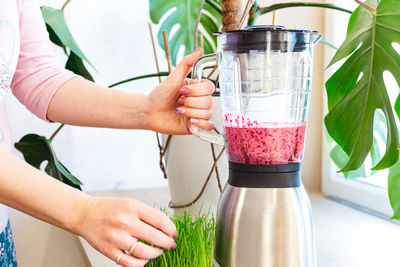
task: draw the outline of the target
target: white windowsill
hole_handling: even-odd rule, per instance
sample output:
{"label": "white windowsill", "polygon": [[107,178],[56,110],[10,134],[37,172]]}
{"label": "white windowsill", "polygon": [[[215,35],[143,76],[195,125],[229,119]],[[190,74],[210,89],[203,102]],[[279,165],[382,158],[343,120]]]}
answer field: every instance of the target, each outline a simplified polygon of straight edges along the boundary
{"label": "white windowsill", "polygon": [[[326,198],[322,195],[318,193],[311,193],[310,197],[313,209],[317,248],[318,266],[323,267],[348,267],[361,266],[365,267],[388,266],[393,266],[397,263],[398,243],[400,239],[400,226],[346,206]],[[102,192],[91,193],[93,195],[111,197],[131,197],[150,205],[154,204],[158,207],[167,207],[169,199],[169,193],[167,188],[159,188],[157,189],[149,189],[122,191]],[[79,238],[83,254],[87,256],[89,266],[115,267],[115,263],[105,257],[94,249],[84,240],[84,239]]]}

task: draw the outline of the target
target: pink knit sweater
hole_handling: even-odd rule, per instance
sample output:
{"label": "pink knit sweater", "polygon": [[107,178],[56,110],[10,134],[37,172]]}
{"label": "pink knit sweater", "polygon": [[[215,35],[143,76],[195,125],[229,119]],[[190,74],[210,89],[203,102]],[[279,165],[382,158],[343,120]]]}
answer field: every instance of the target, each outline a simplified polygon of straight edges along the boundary
{"label": "pink knit sweater", "polygon": [[[19,100],[23,104],[32,112],[42,119],[46,120],[46,114],[49,103],[56,90],[67,81],[76,75],[62,68],[57,59],[53,54],[53,47],[49,40],[43,19],[42,18],[39,6],[36,0],[0,0],[0,146],[4,147],[11,150],[12,142],[8,120],[5,107],[3,103],[4,97],[10,89]],[[0,233],[5,228],[8,219],[6,206],[0,205]]]}

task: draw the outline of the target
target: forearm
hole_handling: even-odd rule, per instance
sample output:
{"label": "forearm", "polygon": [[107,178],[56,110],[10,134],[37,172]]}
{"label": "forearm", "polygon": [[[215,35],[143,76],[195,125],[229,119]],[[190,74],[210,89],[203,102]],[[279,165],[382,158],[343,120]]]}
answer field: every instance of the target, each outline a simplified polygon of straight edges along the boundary
{"label": "forearm", "polygon": [[81,126],[100,127],[128,129],[148,129],[146,100],[148,96],[141,94],[133,94],[110,89],[80,78],[70,80],[59,89],[51,100],[47,113],[47,118],[52,121]]}
{"label": "forearm", "polygon": [[85,202],[88,198],[88,195],[71,187],[67,186],[42,172],[29,165],[4,149],[0,148],[0,202],[6,205],[19,210],[32,216],[65,229],[69,231],[77,233],[80,217],[80,211]]}

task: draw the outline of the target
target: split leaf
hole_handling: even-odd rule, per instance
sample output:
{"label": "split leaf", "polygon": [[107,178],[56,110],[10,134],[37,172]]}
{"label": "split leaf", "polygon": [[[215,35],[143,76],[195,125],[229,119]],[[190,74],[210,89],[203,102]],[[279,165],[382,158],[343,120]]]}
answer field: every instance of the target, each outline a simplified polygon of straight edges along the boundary
{"label": "split leaf", "polygon": [[347,58],[343,64],[326,83],[329,112],[325,119],[325,125],[330,135],[349,157],[348,161],[341,171],[357,170],[362,165],[373,144],[373,131],[374,115],[376,110],[382,110],[387,123],[387,139],[385,153],[378,163],[372,168],[376,170],[388,168],[397,162],[399,155],[397,148],[399,144],[398,132],[393,110],[384,81],[383,73],[387,71],[391,72],[400,86],[400,56],[393,47],[394,42],[400,43],[400,31],[398,27],[400,23],[400,0],[383,0],[378,3],[374,0],[365,2],[377,10],[372,13],[361,6],[356,9],[350,18],[346,39],[336,53],[329,65],[330,66],[343,59]]}
{"label": "split leaf", "polygon": [[[384,116],[382,112],[379,111],[375,113],[373,143],[370,152],[371,164],[373,166],[377,164],[381,158],[378,139],[380,139],[382,143],[386,143],[386,121]],[[330,152],[330,156],[334,163],[338,168],[343,168],[346,164],[348,160],[348,156],[334,141],[326,131],[325,134],[328,147],[333,147]],[[343,171],[342,173],[345,178],[352,179],[363,178],[367,178],[375,174],[378,171],[374,170],[367,174],[365,164],[364,162],[357,170],[349,171]]]}
{"label": "split leaf", "polygon": [[400,161],[399,161],[389,169],[389,173],[388,188],[390,202],[394,212],[394,217],[393,215],[392,219],[400,220]]}
{"label": "split leaf", "polygon": [[43,136],[40,136],[36,134],[28,134],[21,138],[21,140],[17,143],[15,143],[15,148],[23,154],[25,161],[34,167],[40,169],[42,162],[47,161],[47,164],[45,168],[46,173],[55,178],[65,183],[78,189],[81,189],[82,182],[70,173],[65,167],[58,159],[52,147],[50,140]]}
{"label": "split leaf", "polygon": [[[343,168],[345,165],[348,159],[348,157],[344,151],[337,145],[335,145],[331,151],[330,156],[333,161],[338,168]],[[356,170],[343,172],[344,177],[349,179],[356,178],[365,178],[367,177],[364,163],[363,165]]]}
{"label": "split leaf", "polygon": [[65,68],[83,77],[88,80],[93,81],[94,81],[93,77],[92,76],[86,68],[81,58],[77,56],[74,52],[71,51],[66,64]]}
{"label": "split leaf", "polygon": [[[50,40],[57,45],[64,46],[68,48],[80,58],[88,63],[92,66],[88,59],[83,53],[77,44],[70,31],[67,24],[64,16],[64,12],[61,10],[46,6],[41,6],[42,15],[46,23],[49,34]],[[49,28],[51,29],[49,32]]]}
{"label": "split leaf", "polygon": [[[194,32],[198,11],[202,0],[184,0],[186,1],[176,0],[165,1],[163,0],[149,0],[150,6],[150,15],[153,23],[158,24],[161,20],[163,18],[158,34],[158,41],[161,47],[165,50],[162,30],[166,31],[168,35],[171,57],[173,65],[176,65],[177,58],[180,47],[184,45],[184,54],[187,55],[193,51],[194,47]],[[210,4],[206,2],[203,7],[203,11],[201,17],[199,31],[204,37],[204,54],[214,53],[216,46],[216,37],[211,33],[219,31],[221,23],[221,15]],[[172,31],[174,26],[179,28],[174,34]],[[219,4],[221,1],[213,1]],[[167,12],[172,11],[171,14]],[[163,16],[168,13],[165,17]]]}

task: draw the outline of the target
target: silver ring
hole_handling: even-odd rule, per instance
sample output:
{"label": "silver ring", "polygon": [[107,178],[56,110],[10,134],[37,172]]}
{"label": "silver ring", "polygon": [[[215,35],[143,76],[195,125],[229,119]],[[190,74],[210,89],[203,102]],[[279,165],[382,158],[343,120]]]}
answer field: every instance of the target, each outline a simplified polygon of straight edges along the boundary
{"label": "silver ring", "polygon": [[133,252],[137,246],[139,241],[137,239],[136,242],[132,245],[131,249],[130,249],[128,254],[131,255],[132,255]]}
{"label": "silver ring", "polygon": [[121,253],[116,260],[116,263],[118,266],[121,259],[125,254],[125,252],[121,252]]}

